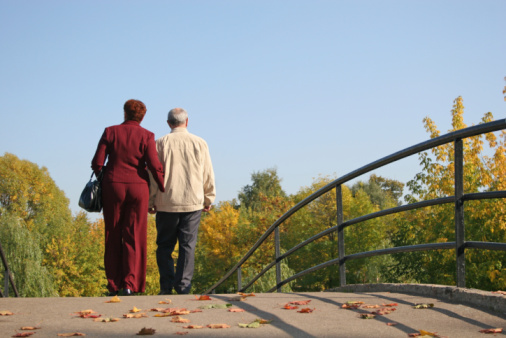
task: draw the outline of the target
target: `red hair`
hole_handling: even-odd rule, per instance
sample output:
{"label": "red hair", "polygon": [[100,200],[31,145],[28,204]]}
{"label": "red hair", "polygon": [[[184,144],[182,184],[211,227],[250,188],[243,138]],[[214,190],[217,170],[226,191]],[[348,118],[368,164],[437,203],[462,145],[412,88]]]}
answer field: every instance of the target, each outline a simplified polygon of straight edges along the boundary
{"label": "red hair", "polygon": [[127,101],[126,101],[124,105],[125,120],[132,120],[140,123],[143,119],[145,115],[147,110],[145,104],[142,102],[138,100],[131,99]]}

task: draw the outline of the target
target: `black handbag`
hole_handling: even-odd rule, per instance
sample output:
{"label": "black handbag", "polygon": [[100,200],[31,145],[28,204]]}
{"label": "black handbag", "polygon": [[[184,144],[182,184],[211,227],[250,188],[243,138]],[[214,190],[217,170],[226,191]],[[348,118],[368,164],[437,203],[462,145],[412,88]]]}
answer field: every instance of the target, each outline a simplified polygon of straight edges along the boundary
{"label": "black handbag", "polygon": [[90,180],[86,185],[81,194],[79,201],[79,206],[89,212],[101,212],[102,208],[102,195],[101,197],[102,191],[101,185],[102,177],[102,170],[94,181],[93,178],[93,171]]}

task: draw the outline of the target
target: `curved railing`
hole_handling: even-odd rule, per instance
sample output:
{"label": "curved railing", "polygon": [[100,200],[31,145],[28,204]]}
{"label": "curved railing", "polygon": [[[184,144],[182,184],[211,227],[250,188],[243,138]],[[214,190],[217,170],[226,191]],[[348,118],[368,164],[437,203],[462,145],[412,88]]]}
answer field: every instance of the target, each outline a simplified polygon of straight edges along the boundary
{"label": "curved railing", "polygon": [[[267,292],[279,291],[282,286],[299,277],[332,265],[339,264],[340,286],[346,286],[346,277],[345,262],[354,259],[388,254],[439,249],[456,249],[457,287],[465,287],[465,249],[469,248],[506,251],[506,243],[465,241],[464,210],[464,202],[471,200],[499,198],[506,198],[506,191],[498,191],[464,194],[463,171],[463,139],[478,135],[506,129],[506,119],[481,124],[456,131],[426,141],[387,156],[338,178],[304,199],[289,210],[270,226],[238,263],[231,269],[215,284],[204,293],[209,294],[227,280],[234,272],[238,272],[238,290],[243,291],[248,288],[266,272],[276,265],[276,286]],[[431,200],[426,200],[385,210],[380,211],[343,222],[342,195],[341,186],[357,177],[394,162],[420,152],[446,144],[454,142],[455,162],[455,195]],[[349,226],[382,216],[420,208],[449,203],[455,203],[455,242],[435,243],[406,246],[363,252],[350,255],[345,255],[344,229]],[[303,207],[334,188],[336,189],[337,218],[337,225],[325,230],[290,249],[283,254],[280,254],[279,227],[282,223]],[[333,232],[338,232],[338,249],[339,257],[298,273],[282,281],[281,274],[280,262],[291,254],[312,242]],[[275,232],[275,260],[270,263],[243,287],[241,280],[241,267],[247,260],[262,244],[272,232]]]}

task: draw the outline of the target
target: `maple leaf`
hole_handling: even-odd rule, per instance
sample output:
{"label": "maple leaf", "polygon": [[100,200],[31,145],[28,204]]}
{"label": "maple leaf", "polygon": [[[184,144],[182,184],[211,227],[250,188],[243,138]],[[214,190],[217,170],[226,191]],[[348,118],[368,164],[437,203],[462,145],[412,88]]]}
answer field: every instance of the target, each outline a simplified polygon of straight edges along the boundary
{"label": "maple leaf", "polygon": [[228,312],[245,312],[245,310],[243,309],[235,308],[231,308],[233,309],[229,309]]}
{"label": "maple leaf", "polygon": [[122,301],[120,299],[117,295],[113,297],[108,301],[105,302],[107,303],[118,303]]}
{"label": "maple leaf", "polygon": [[398,303],[391,303],[389,304],[382,304],[383,306],[388,307],[393,307],[398,306]]}
{"label": "maple leaf", "polygon": [[21,327],[20,330],[34,330],[41,329],[41,327],[29,326],[23,326],[25,327]]}
{"label": "maple leaf", "polygon": [[165,313],[158,313],[153,316],[155,317],[167,317],[171,316],[171,313],[169,312]]}
{"label": "maple leaf", "polygon": [[143,328],[136,334],[139,335],[155,335],[153,334],[157,331],[155,329],[149,328],[143,327],[145,328]]}
{"label": "maple leaf", "polygon": [[200,296],[195,296],[196,299],[200,301],[211,300],[211,298],[207,295],[202,295],[199,297]]}
{"label": "maple leaf", "polygon": [[503,331],[503,329],[501,328],[491,328],[489,329],[485,329],[478,331],[481,333],[487,333],[485,334],[492,333],[502,333]]}
{"label": "maple leaf", "polygon": [[298,306],[294,306],[289,304],[287,304],[282,308],[289,310],[297,309],[299,308]]}
{"label": "maple leaf", "polygon": [[253,293],[245,294],[246,293],[238,292],[238,294],[244,297],[248,297],[257,296]]}
{"label": "maple leaf", "polygon": [[214,329],[230,328],[230,325],[224,324],[210,324],[206,326],[209,328]]}
{"label": "maple leaf", "polygon": [[299,311],[296,312],[300,313],[311,313],[316,309],[312,308],[314,309],[306,308],[304,308]]}
{"label": "maple leaf", "polygon": [[434,304],[430,303],[418,303],[413,306],[413,308],[418,309],[425,309],[434,307]]}
{"label": "maple leaf", "polygon": [[179,323],[189,323],[190,321],[190,319],[185,318],[178,316],[174,316],[171,320],[172,322]]}
{"label": "maple leaf", "polygon": [[356,309],[360,307],[360,304],[343,304],[341,307],[344,309]]}
{"label": "maple leaf", "polygon": [[21,333],[17,333],[11,337],[27,337],[32,335],[36,333],[37,332],[25,332]]}
{"label": "maple leaf", "polygon": [[135,305],[131,311],[130,309],[130,313],[136,313],[142,311],[142,310],[135,307]]}
{"label": "maple leaf", "polygon": [[151,309],[150,310],[150,311],[155,312],[161,312],[165,310],[164,308],[153,308]]}
{"label": "maple leaf", "polygon": [[257,321],[261,324],[269,324],[273,321],[272,320],[258,319],[255,320]]}
{"label": "maple leaf", "polygon": [[196,325],[189,325],[187,326],[183,326],[183,328],[188,329],[200,329],[204,328],[204,326]]}
{"label": "maple leaf", "polygon": [[159,301],[159,304],[170,304],[173,302],[169,299],[164,300],[166,301]]}
{"label": "maple leaf", "polygon": [[298,305],[307,305],[310,301],[311,303],[311,300],[307,300],[305,301],[295,301],[289,302],[289,304]]}
{"label": "maple leaf", "polygon": [[73,332],[69,333],[58,333],[57,336],[69,337],[74,336],[86,336],[86,334],[78,332]]}
{"label": "maple leaf", "polygon": [[134,314],[130,313],[128,314],[124,314],[123,317],[126,318],[138,318],[149,317],[144,313],[138,313]]}
{"label": "maple leaf", "polygon": [[13,315],[13,313],[9,311],[5,311],[7,310],[3,311],[0,311],[0,316],[8,316]]}
{"label": "maple leaf", "polygon": [[381,306],[377,305],[363,305],[362,308],[378,308]]}

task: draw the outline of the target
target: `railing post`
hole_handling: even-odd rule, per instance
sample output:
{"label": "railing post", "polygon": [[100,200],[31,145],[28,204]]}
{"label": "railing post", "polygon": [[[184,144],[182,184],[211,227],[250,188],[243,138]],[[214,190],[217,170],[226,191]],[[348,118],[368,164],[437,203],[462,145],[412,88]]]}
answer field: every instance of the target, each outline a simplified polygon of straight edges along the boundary
{"label": "railing post", "polygon": [[[344,229],[338,228],[338,247],[339,263],[339,267],[340,285],[341,287],[346,285],[346,268],[345,263],[343,259],[345,255],[344,236]],[[336,201],[337,219],[337,223],[338,227],[343,223],[343,217],[342,194],[342,188],[340,184],[336,188]]]}
{"label": "railing post", "polygon": [[242,271],[240,266],[237,270],[238,286],[238,290],[239,292],[242,288]]}
{"label": "railing post", "polygon": [[455,182],[455,217],[456,257],[457,287],[465,287],[466,283],[465,278],[465,235],[464,212],[464,206],[463,197],[464,193],[463,170],[463,139],[457,139],[454,146]]}
{"label": "railing post", "polygon": [[[280,248],[280,238],[279,227],[275,227],[275,248],[276,268],[276,285],[279,285],[281,282],[281,268],[280,261],[277,261],[280,255],[281,255]],[[277,291],[277,292],[281,292],[281,288],[279,287],[278,286]]]}

